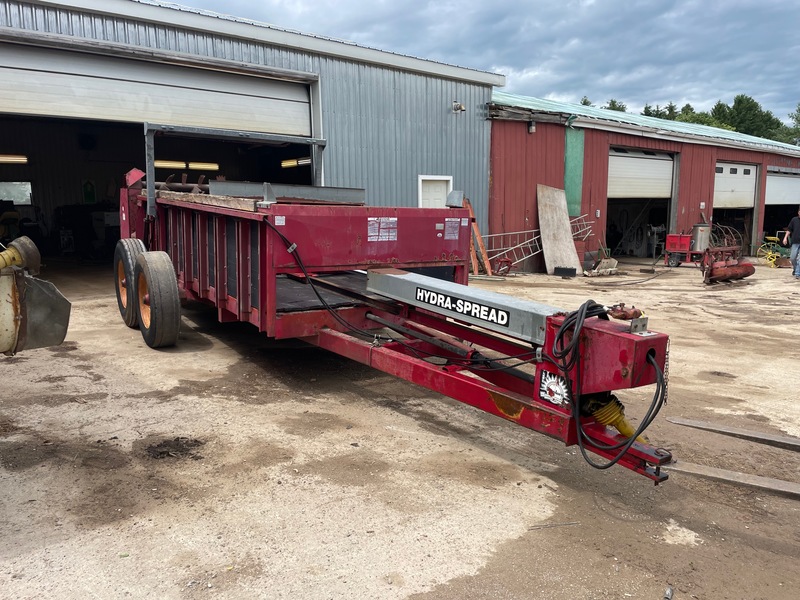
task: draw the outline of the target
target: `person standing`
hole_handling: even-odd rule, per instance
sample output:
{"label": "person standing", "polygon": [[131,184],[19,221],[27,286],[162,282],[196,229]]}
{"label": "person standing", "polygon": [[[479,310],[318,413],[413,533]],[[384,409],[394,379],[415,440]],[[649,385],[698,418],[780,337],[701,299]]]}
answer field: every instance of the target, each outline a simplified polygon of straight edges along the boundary
{"label": "person standing", "polygon": [[787,245],[790,241],[791,247],[790,259],[793,269],[793,275],[796,280],[800,280],[800,256],[797,255],[800,254],[800,208],[798,208],[798,215],[792,218],[786,230],[782,244]]}

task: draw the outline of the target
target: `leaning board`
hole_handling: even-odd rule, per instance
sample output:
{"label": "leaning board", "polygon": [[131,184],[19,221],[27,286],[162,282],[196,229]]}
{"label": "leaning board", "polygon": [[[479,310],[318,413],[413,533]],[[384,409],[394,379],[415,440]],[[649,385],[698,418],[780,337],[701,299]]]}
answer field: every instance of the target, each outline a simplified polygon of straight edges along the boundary
{"label": "leaning board", "polygon": [[556,267],[576,268],[576,274],[581,274],[583,270],[573,239],[565,192],[566,191],[540,184],[537,187],[537,202],[542,244],[547,274],[552,275]]}

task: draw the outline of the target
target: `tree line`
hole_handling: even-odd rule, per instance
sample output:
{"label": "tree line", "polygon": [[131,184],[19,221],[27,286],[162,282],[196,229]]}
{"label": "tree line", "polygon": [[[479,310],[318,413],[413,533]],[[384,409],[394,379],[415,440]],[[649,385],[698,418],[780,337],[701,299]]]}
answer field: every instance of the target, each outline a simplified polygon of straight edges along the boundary
{"label": "tree line", "polygon": [[[729,130],[794,145],[800,145],[800,103],[798,103],[796,110],[788,115],[791,125],[785,124],[770,111],[765,109],[753,98],[744,94],[738,94],[734,99],[732,104],[728,105],[720,100],[708,111],[696,111],[689,102],[679,109],[675,103],[671,102],[664,106],[645,104],[641,115],[670,120],[705,125]],[[600,108],[623,112],[627,112],[627,104],[615,99],[611,99]],[[585,95],[580,102],[583,106],[595,106]]]}

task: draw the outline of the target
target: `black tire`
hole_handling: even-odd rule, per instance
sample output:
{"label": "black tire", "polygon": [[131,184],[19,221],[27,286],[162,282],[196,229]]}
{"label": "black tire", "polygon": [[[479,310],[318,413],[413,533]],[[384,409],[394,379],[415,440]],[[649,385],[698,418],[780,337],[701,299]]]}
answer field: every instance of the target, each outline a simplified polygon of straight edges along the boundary
{"label": "black tire", "polygon": [[670,254],[669,256],[668,254],[668,265],[671,267],[678,267],[681,263],[681,262],[678,256],[674,254]]}
{"label": "black tire", "polygon": [[127,326],[133,328],[138,327],[138,315],[137,296],[135,284],[135,266],[137,258],[140,254],[146,251],[144,244],[140,239],[132,238],[118,240],[116,246],[114,256],[115,288],[120,315]]}
{"label": "black tire", "polygon": [[171,259],[168,254],[162,251],[153,251],[140,254],[137,259],[135,270],[139,327],[145,342],[150,348],[159,348],[171,346],[177,342],[181,319],[181,304],[175,271]]}

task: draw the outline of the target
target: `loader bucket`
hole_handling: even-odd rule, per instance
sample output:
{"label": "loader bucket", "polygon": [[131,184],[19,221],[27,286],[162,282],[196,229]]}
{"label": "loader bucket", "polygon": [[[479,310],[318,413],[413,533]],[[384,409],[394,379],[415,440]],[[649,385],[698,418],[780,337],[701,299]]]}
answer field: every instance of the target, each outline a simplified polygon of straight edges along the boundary
{"label": "loader bucket", "polygon": [[0,351],[10,356],[22,350],[60,345],[66,337],[70,314],[71,304],[56,288],[52,283],[34,278],[18,267],[11,267],[0,270]]}

